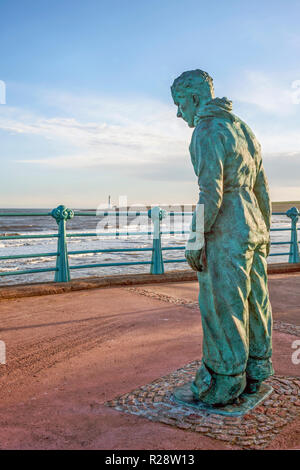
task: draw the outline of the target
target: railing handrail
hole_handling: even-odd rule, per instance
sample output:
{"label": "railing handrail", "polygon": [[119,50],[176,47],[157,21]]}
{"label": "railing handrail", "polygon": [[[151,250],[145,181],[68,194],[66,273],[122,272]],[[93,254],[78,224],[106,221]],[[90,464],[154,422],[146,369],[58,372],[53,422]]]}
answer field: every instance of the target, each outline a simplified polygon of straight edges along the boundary
{"label": "railing handrail", "polygon": [[[125,215],[134,216],[134,215],[138,216],[142,215],[144,216],[148,216],[148,211],[103,211],[91,210],[87,212],[78,211],[74,208],[74,216],[107,216],[114,215],[118,216]],[[17,213],[0,213],[0,217],[8,217],[29,216],[33,217],[38,216],[51,216],[51,210],[50,212],[40,213],[19,212]],[[193,215],[193,212],[185,211],[168,211],[168,216],[181,215]],[[283,215],[288,217],[286,212],[272,212],[272,215]]]}
{"label": "railing handrail", "polygon": [[[70,270],[109,266],[151,265],[151,274],[162,274],[164,270],[164,263],[185,262],[185,259],[163,260],[162,252],[169,250],[183,250],[186,246],[161,246],[161,235],[187,234],[190,230],[162,230],[163,219],[166,215],[170,217],[179,216],[192,216],[194,212],[182,211],[166,211],[158,207],[145,211],[115,210],[110,211],[88,210],[71,210],[62,205],[49,212],[0,212],[0,217],[50,216],[56,219],[58,226],[58,233],[19,235],[0,235],[0,240],[29,239],[58,238],[58,247],[56,252],[10,255],[0,256],[0,260],[6,260],[26,258],[56,257],[56,268],[42,268],[0,272],[0,276],[46,272],[55,271],[55,281],[62,282],[70,281]],[[140,217],[144,216],[152,220],[153,230],[145,231],[120,231],[116,230],[112,232],[66,232],[66,221],[72,217],[91,216],[102,217],[113,216],[117,217],[128,216]],[[67,247],[67,238],[74,237],[104,237],[140,236],[143,235],[153,235],[153,243],[151,248],[115,248],[88,250],[75,250],[68,252]],[[112,263],[100,263],[69,266],[69,255],[99,253],[114,253],[117,252],[152,252],[152,261],[139,261]],[[269,230],[274,231],[291,231],[291,237],[290,241],[271,242],[271,245],[290,245],[290,251],[282,253],[270,253],[269,256],[277,256],[288,255],[290,264],[299,262],[299,244],[297,232],[300,228],[297,224],[300,213],[297,208],[293,207],[285,212],[272,212],[272,215],[282,215],[288,217],[291,221],[291,227],[275,227]]]}

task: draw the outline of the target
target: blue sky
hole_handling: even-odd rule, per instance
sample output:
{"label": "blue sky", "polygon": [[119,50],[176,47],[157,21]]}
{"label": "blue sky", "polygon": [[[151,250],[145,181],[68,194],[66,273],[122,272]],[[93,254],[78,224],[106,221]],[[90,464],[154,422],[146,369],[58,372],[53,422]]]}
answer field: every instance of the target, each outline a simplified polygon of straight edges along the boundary
{"label": "blue sky", "polygon": [[170,94],[170,84],[183,71],[198,68],[205,70],[214,78],[216,96],[226,96],[233,100],[234,111],[250,125],[260,140],[273,200],[300,200],[300,35],[299,28],[300,6],[298,1],[289,0],[285,2],[266,0],[247,2],[231,0],[210,2],[182,0],[0,0],[0,36],[1,58],[0,79],[6,84],[6,104],[0,104],[0,160],[1,166],[0,207],[52,207],[62,203],[75,207],[95,207],[107,201],[108,193],[116,203],[120,195],[126,195],[129,203],[195,203],[199,194],[188,151],[191,131],[182,120],[178,120]]}

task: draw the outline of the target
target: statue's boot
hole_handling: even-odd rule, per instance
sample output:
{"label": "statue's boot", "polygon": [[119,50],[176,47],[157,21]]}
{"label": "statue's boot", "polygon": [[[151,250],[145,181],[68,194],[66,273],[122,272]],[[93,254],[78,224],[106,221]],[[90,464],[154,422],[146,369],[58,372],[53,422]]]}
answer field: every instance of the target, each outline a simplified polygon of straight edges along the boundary
{"label": "statue's boot", "polygon": [[259,391],[260,387],[262,382],[260,381],[254,380],[247,378],[247,382],[246,387],[244,391],[245,393],[249,394],[253,394]]}
{"label": "statue's boot", "polygon": [[246,370],[247,384],[244,392],[252,394],[256,393],[259,389],[263,381],[274,374],[274,370],[272,364],[271,358],[264,359],[258,358],[249,357],[248,360]]}
{"label": "statue's boot", "polygon": [[191,389],[195,398],[209,405],[221,406],[234,402],[237,397],[239,397],[246,387],[246,374],[244,373],[232,376],[216,374],[203,363],[202,365],[196,374],[195,380],[191,386]]}

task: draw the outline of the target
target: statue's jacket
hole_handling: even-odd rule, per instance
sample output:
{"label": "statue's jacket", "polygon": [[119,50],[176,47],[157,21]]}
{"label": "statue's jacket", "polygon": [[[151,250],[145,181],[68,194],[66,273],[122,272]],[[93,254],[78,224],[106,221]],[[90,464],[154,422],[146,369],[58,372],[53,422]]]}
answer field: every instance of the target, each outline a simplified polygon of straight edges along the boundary
{"label": "statue's jacket", "polygon": [[272,351],[271,342],[272,317],[267,286],[267,263],[271,210],[268,186],[262,162],[260,145],[250,128],[240,119],[232,113],[232,103],[226,98],[211,100],[199,110],[195,118],[195,126],[190,146],[191,159],[199,183],[199,203],[204,205],[204,232],[206,259],[206,265],[202,272],[197,272],[199,283],[199,301],[203,330],[203,364],[195,382],[201,399],[211,403],[218,402],[222,393],[222,400],[226,401],[226,386],[230,388],[233,384],[212,387],[212,374],[232,377],[242,391],[246,375],[255,380],[263,380],[273,373],[271,358]]}
{"label": "statue's jacket", "polygon": [[252,244],[267,243],[269,239],[271,208],[268,186],[262,162],[260,145],[249,127],[240,119],[232,113],[232,103],[226,98],[216,98],[207,103],[196,116],[196,124],[191,141],[190,150],[193,167],[198,178],[199,190],[199,204],[204,204],[204,231],[206,236],[214,234],[224,239],[235,240],[237,244]]}

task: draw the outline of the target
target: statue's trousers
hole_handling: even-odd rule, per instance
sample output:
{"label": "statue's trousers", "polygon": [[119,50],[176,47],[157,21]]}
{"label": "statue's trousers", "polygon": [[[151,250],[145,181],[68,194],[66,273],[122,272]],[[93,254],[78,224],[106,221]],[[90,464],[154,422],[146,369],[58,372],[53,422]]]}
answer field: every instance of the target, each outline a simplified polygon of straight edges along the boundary
{"label": "statue's trousers", "polygon": [[273,372],[271,360],[272,350],[271,338],[272,322],[272,314],[267,285],[267,279],[266,244],[248,244],[242,247],[234,236],[227,241],[216,233],[206,235],[206,248],[207,266],[203,272],[198,273],[199,287],[199,303],[201,314],[203,330],[203,363],[216,374],[232,376],[245,373],[251,379],[262,381]]}

